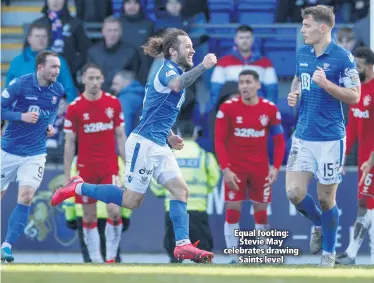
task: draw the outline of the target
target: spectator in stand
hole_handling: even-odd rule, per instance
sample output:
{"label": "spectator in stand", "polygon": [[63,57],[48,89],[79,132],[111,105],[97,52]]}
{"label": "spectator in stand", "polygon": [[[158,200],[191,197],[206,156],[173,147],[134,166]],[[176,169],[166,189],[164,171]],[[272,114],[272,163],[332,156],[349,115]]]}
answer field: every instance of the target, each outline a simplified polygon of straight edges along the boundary
{"label": "spectator in stand", "polygon": [[205,112],[209,112],[214,109],[215,109],[220,92],[221,89],[225,82],[230,81],[237,81],[241,71],[245,69],[250,69],[254,70],[258,73],[260,78],[261,88],[259,91],[259,96],[275,103],[277,102],[278,94],[278,79],[274,67],[269,59],[253,52],[252,51],[253,41],[254,43],[253,29],[245,24],[237,28],[235,36],[235,46],[230,54],[225,56],[218,60],[218,62],[213,72],[211,80],[211,96],[206,108]]}
{"label": "spectator in stand", "polygon": [[357,46],[363,46],[370,47],[370,13],[367,13],[369,14],[365,17],[361,19],[354,24],[354,32],[357,43]]}
{"label": "spectator in stand", "polygon": [[125,130],[126,136],[129,136],[132,131],[137,125],[141,113],[144,97],[144,87],[135,78],[134,73],[127,71],[120,71],[114,76],[111,88],[119,100],[121,104],[125,122]]}
{"label": "spectator in stand", "polygon": [[120,18],[121,23],[123,32],[122,35],[123,40],[128,43],[133,45],[138,50],[140,57],[141,64],[140,69],[138,76],[141,84],[145,85],[150,67],[152,63],[152,58],[148,56],[145,56],[143,51],[141,50],[141,46],[146,43],[148,39],[154,32],[154,23],[146,18],[144,13],[141,7],[141,0],[123,0],[123,14]]}
{"label": "spectator in stand", "polygon": [[194,48],[196,52],[194,56],[194,64],[197,65],[203,60],[204,54],[208,54],[208,44],[206,43],[209,38],[206,34],[206,29],[198,27],[194,27],[193,24],[206,24],[207,22],[205,16],[202,12],[191,17],[186,17],[181,14],[182,9],[185,4],[185,0],[165,0],[166,11],[161,14],[161,13],[157,16],[157,20],[155,24],[155,28],[156,32],[161,31],[167,28],[176,28],[181,29],[187,32],[191,38],[193,43]]}
{"label": "spectator in stand", "polygon": [[[122,35],[122,29],[121,22],[113,16],[109,16],[104,20],[102,32],[104,40],[92,46],[88,51],[87,61],[94,63],[101,67],[104,73],[105,81],[102,87],[105,92],[110,92],[112,81],[116,73],[122,70],[128,70],[138,74],[139,66],[139,56],[137,50],[131,45],[121,39]],[[133,34],[130,38],[134,38]]]}
{"label": "spectator in stand", "polygon": [[74,0],[76,8],[76,17],[80,19],[81,21],[86,22],[94,22],[101,23],[109,16],[113,14],[112,0]]}
{"label": "spectator in stand", "polygon": [[353,52],[354,49],[357,43],[355,37],[355,35],[352,28],[347,27],[343,27],[345,28],[341,28],[337,33],[336,38],[337,44],[341,45],[344,48],[351,52]]}
{"label": "spectator in stand", "polygon": [[49,36],[50,38],[49,43],[52,51],[61,55],[66,59],[69,65],[75,85],[80,88],[77,78],[77,73],[82,67],[86,63],[87,51],[91,44],[91,43],[85,32],[83,24],[79,19],[71,16],[68,7],[68,1],[64,0],[45,0],[45,4],[42,10],[44,16],[34,21],[48,26]]}
{"label": "spectator in stand", "polygon": [[[203,13],[207,22],[209,22],[210,18],[210,13],[208,4],[208,0],[183,0],[182,10],[181,11],[181,15],[186,18],[192,18],[199,14]],[[156,8],[156,15],[159,15],[165,12],[166,8],[166,1],[164,0],[154,0],[154,1]]]}
{"label": "spectator in stand", "polygon": [[[48,26],[35,22],[29,28],[22,53],[17,56],[12,60],[8,71],[6,77],[6,81],[5,85],[8,86],[10,82],[14,79],[26,74],[32,73],[36,71],[36,57],[39,52],[47,49],[48,45]],[[61,67],[59,75],[56,80],[63,85],[67,98],[68,102],[72,101],[77,97],[77,92],[73,82],[69,67],[65,59],[61,56],[59,56]]]}

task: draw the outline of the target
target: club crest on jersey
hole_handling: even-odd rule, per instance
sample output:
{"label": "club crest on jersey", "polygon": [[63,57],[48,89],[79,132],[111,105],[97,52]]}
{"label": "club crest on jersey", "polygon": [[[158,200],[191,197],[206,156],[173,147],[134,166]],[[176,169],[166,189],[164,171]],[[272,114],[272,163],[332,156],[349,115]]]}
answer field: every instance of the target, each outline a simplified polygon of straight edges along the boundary
{"label": "club crest on jersey", "polygon": [[330,64],[328,63],[323,63],[323,69],[324,71],[328,71],[329,69]]}
{"label": "club crest on jersey", "polygon": [[242,124],[243,122],[243,117],[241,116],[237,116],[236,119],[236,123],[238,124]]}
{"label": "club crest on jersey", "polygon": [[57,102],[57,97],[55,96],[53,96],[51,102],[52,104],[56,104]]}
{"label": "club crest on jersey", "polygon": [[105,112],[109,119],[112,119],[114,115],[114,111],[113,108],[109,107],[105,110]]}
{"label": "club crest on jersey", "polygon": [[263,114],[261,116],[260,114],[259,120],[260,122],[264,127],[268,125],[269,119],[269,117],[267,115]]}
{"label": "club crest on jersey", "polygon": [[365,106],[369,106],[371,101],[371,97],[368,95],[366,95],[363,100],[363,105]]}
{"label": "club crest on jersey", "polygon": [[236,195],[234,191],[229,191],[228,196],[229,199],[232,200],[235,198],[235,194]]}
{"label": "club crest on jersey", "polygon": [[89,120],[90,119],[89,114],[90,113],[83,113],[83,119],[85,120]]}

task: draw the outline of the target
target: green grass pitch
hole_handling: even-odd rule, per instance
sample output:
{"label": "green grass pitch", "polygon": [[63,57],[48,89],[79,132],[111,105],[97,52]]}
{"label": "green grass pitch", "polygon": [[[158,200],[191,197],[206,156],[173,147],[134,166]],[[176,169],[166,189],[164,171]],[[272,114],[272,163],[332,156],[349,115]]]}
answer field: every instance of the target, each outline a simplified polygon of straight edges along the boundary
{"label": "green grass pitch", "polygon": [[56,264],[31,265],[17,264],[3,264],[1,267],[1,283],[8,283],[118,283],[122,282],[131,283],[193,283],[197,282],[208,283],[247,283],[251,282],[258,283],[344,283],[348,282],[363,283],[374,283],[374,266],[339,267],[332,269],[324,269],[311,265],[283,265],[279,266],[243,265],[239,266],[223,265],[205,265],[187,264],[182,265],[148,264],[92,265],[80,264],[82,265]]}

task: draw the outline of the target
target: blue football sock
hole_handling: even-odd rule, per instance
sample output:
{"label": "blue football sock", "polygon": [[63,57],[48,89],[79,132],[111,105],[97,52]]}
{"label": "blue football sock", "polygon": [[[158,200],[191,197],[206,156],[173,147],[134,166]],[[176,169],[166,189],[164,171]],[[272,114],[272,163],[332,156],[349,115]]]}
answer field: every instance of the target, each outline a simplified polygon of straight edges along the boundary
{"label": "blue football sock", "polygon": [[18,203],[8,219],[8,228],[6,236],[5,241],[6,242],[10,244],[13,245],[23,232],[28,220],[30,210],[30,206],[23,205]]}
{"label": "blue football sock", "polygon": [[306,194],[305,198],[298,204],[295,206],[298,211],[306,217],[311,220],[314,225],[317,226],[321,226],[321,211],[316,205],[311,195],[310,194]]}
{"label": "blue football sock", "polygon": [[182,201],[176,200],[170,200],[170,208],[169,212],[170,218],[173,223],[175,238],[176,241],[185,240],[189,239],[189,216],[187,212],[187,203]]}
{"label": "blue football sock", "polygon": [[102,184],[98,185],[94,184],[83,183],[81,186],[81,195],[90,197],[108,204],[111,203],[117,204],[118,206],[122,206],[122,201],[123,193],[124,191],[120,188],[114,185],[106,184]]}
{"label": "blue football sock", "polygon": [[323,251],[331,253],[335,253],[336,239],[337,230],[339,225],[339,211],[337,206],[335,205],[333,208],[327,211],[323,211],[322,214],[321,218],[322,226],[323,240],[322,247]]}

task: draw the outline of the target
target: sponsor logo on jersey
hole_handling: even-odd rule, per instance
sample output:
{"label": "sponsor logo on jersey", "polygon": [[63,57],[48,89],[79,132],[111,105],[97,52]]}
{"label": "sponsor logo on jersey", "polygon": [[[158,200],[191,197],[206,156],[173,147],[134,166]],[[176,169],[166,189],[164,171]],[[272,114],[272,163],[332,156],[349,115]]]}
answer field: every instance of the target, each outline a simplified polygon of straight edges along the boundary
{"label": "sponsor logo on jersey", "polygon": [[39,118],[49,118],[51,115],[52,114],[50,110],[48,110],[40,109],[40,107],[36,105],[30,105],[27,112],[35,112],[39,113]]}
{"label": "sponsor logo on jersey", "polygon": [[304,67],[308,67],[308,63],[300,63],[299,66]]}
{"label": "sponsor logo on jersey", "polygon": [[264,137],[265,135],[265,129],[261,130],[262,131],[257,131],[253,129],[247,128],[235,128],[234,131],[234,135],[240,137],[253,138]]}
{"label": "sponsor logo on jersey", "polygon": [[138,174],[144,175],[144,174],[149,176],[150,175],[154,174],[153,173],[153,169],[151,169],[141,168],[138,172],[140,173]]}
{"label": "sponsor logo on jersey", "polygon": [[100,122],[87,124],[83,125],[84,127],[84,132],[87,133],[93,133],[105,131],[114,129],[113,128],[113,121],[109,122],[111,123],[106,123]]}
{"label": "sponsor logo on jersey", "polygon": [[29,96],[25,96],[25,99],[28,100],[34,100],[35,101],[39,99],[37,97]]}
{"label": "sponsor logo on jersey", "polygon": [[358,118],[362,118],[366,119],[370,118],[370,115],[369,110],[361,111],[361,110],[356,108],[352,108],[353,114],[354,117]]}

